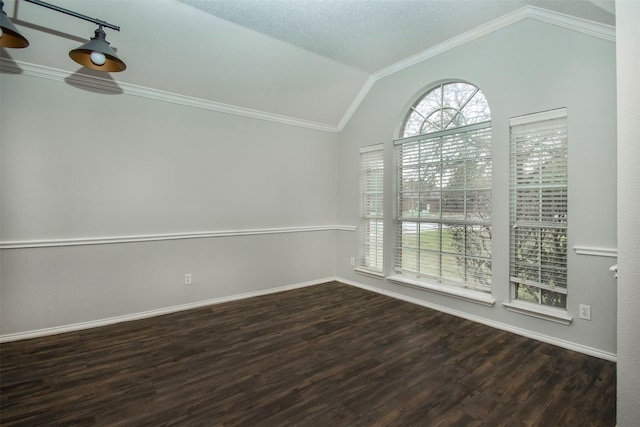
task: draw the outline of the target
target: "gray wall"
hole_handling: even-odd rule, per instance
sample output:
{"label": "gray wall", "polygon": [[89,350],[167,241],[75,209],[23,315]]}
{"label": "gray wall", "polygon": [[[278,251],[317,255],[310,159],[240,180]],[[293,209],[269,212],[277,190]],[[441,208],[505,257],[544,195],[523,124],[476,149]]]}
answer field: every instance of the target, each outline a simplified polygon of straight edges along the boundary
{"label": "gray wall", "polygon": [[[569,139],[569,246],[616,248],[616,143],[615,44],[605,40],[527,19],[437,56],[378,81],[369,93],[339,137],[338,154],[339,167],[338,223],[356,224],[358,220],[358,151],[360,147],[378,143],[385,143],[386,178],[385,216],[391,221],[393,213],[392,141],[398,134],[402,118],[413,100],[436,82],[449,79],[461,79],[477,85],[487,97],[492,113],[494,154],[493,191],[493,295],[497,304],[487,307],[357,274],[349,264],[349,259],[357,254],[357,233],[341,232],[338,237],[337,272],[339,277],[424,301],[458,313],[533,334],[613,356],[616,350],[616,282],[609,270],[616,258],[580,255],[569,249],[568,310],[574,322],[567,326],[506,311],[501,303],[509,300],[508,256],[508,213],[509,117],[563,107],[568,109]],[[389,275],[392,263],[392,227],[385,227],[385,253],[386,271]],[[592,321],[578,319],[578,304],[591,304]]]}
{"label": "gray wall", "polygon": [[[336,222],[337,134],[236,116],[124,94],[107,94],[84,90],[61,81],[2,72],[1,193],[0,241],[6,242],[52,241],[191,233],[276,229],[275,233],[196,239],[0,250],[1,335],[99,320],[200,301],[334,277],[336,232],[332,227]],[[279,229],[330,226],[323,230],[280,233]],[[193,275],[193,285],[183,285],[185,272]]]}
{"label": "gray wall", "polygon": [[[318,231],[113,244],[1,250],[0,255],[0,334],[5,335],[99,320],[336,276],[437,305],[449,310],[608,353],[616,353],[616,314],[618,323],[618,426],[632,425],[640,417],[638,399],[640,341],[637,333],[640,281],[637,219],[638,137],[638,3],[617,0],[618,78],[618,201],[616,197],[615,47],[612,43],[533,21],[521,22],[378,81],[340,135],[239,117],[125,95],[91,93],[55,80],[0,73],[1,142],[0,161],[0,241],[55,240],[194,232],[357,224],[358,148],[384,142],[387,165],[386,215],[392,217],[391,142],[397,135],[402,116],[412,100],[433,83],[445,79],[463,79],[478,85],[489,98],[494,121],[494,165],[495,307],[487,308],[356,274],[348,262],[357,252],[357,234],[350,231]],[[620,278],[616,284],[607,269],[615,259],[569,254],[569,310],[575,319],[570,327],[507,312],[500,303],[508,299],[507,254],[508,117],[559,107],[569,107],[571,245],[616,248],[616,202],[618,206]],[[577,319],[577,307],[581,303],[592,304],[592,322]],[[386,235],[386,266],[391,265],[390,234]],[[194,285],[183,286],[183,274],[193,273]]]}
{"label": "gray wall", "polygon": [[[615,45],[611,42],[531,20],[524,20],[377,81],[340,135],[236,116],[126,95],[98,94],[57,81],[24,75],[0,74],[2,93],[2,201],[0,237],[3,242],[72,239],[343,225],[354,226],[358,223],[358,164],[360,147],[384,142],[386,165],[386,217],[392,218],[392,143],[408,105],[433,83],[447,79],[462,79],[480,86],[492,107],[494,135],[494,307],[486,307],[356,274],[348,261],[357,254],[357,232],[329,230],[145,242],[0,250],[1,334],[5,335],[104,319],[334,277],[411,297],[467,316],[614,356],[616,349],[616,283],[608,269],[615,259],[569,253],[569,313],[575,317],[570,327],[506,311],[501,303],[508,300],[508,117],[562,107],[568,107],[570,147],[570,245],[616,248]],[[578,304],[591,304],[592,321],[577,319]],[[389,274],[392,256],[391,227],[387,227],[386,266]],[[193,274],[194,285],[182,284],[185,272]]]}
{"label": "gray wall", "polygon": [[640,322],[640,262],[640,226],[638,222],[640,178],[640,109],[638,102],[640,95],[640,83],[638,79],[640,72],[640,26],[640,2],[617,0],[616,4],[617,16],[618,138],[618,237],[619,245],[618,314],[618,377],[617,425],[621,427],[636,426],[640,417],[640,334],[637,327]]}

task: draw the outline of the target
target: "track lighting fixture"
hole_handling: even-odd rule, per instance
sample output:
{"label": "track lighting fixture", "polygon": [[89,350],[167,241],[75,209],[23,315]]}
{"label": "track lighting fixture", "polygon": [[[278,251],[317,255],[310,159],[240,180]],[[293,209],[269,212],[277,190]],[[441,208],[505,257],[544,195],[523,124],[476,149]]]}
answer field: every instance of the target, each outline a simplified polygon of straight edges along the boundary
{"label": "track lighting fixture", "polygon": [[[70,10],[59,7],[39,0],[24,0],[27,2],[34,4],[59,12],[95,23],[99,26],[95,32],[95,36],[90,39],[90,41],[77,48],[70,51],[69,56],[76,62],[85,67],[100,71],[109,72],[118,72],[126,69],[126,64],[119,58],[106,40],[106,34],[102,27],[110,28],[119,31],[120,27],[101,20],[89,17]],[[2,8],[0,15],[1,20],[0,41],[0,47],[17,48],[23,48],[29,45],[28,40],[20,34],[3,10],[4,2],[1,2]]]}
{"label": "track lighting fixture", "polygon": [[69,52],[69,56],[76,62],[88,68],[108,72],[118,72],[126,69],[126,65],[116,54],[106,41],[106,35],[101,24],[95,32],[95,36],[87,43]]}
{"label": "track lighting fixture", "polygon": [[19,32],[4,11],[4,2],[0,2],[0,47],[17,48],[24,48],[29,45],[29,41],[23,36]]}

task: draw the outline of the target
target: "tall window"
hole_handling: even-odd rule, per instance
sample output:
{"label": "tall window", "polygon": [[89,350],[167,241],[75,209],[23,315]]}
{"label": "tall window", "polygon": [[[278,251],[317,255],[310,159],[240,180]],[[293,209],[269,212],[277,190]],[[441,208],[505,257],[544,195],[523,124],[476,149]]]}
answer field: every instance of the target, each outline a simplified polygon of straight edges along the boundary
{"label": "tall window", "polygon": [[468,83],[453,82],[442,84],[428,92],[412,106],[406,116],[400,139],[395,141],[397,173],[396,236],[395,272],[403,276],[487,292],[491,291],[491,178],[492,173],[491,144],[492,135],[490,110],[486,98],[478,88]]}
{"label": "tall window", "polygon": [[359,257],[358,268],[375,273],[383,273],[383,149],[382,144],[363,148],[360,155],[360,200]]}
{"label": "tall window", "polygon": [[510,119],[511,170],[510,185],[510,279],[513,299],[559,308],[566,308],[567,286],[567,192],[568,185],[567,172],[567,128],[566,109],[560,109]]}

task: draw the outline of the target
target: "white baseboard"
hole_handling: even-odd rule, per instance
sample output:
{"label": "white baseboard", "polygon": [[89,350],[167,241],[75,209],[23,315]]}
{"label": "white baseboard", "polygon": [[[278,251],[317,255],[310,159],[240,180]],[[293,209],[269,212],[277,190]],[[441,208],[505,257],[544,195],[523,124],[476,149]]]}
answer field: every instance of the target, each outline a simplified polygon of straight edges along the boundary
{"label": "white baseboard", "polygon": [[519,335],[567,349],[614,362],[617,362],[617,355],[597,349],[520,328],[463,312],[416,298],[338,277],[329,277],[320,279],[263,290],[222,297],[126,315],[86,322],[4,335],[0,335],[0,343],[34,338],[57,334],[77,331],[124,322],[138,320],[191,309],[286,291],[336,281],[407,302],[419,305]]}
{"label": "white baseboard", "polygon": [[35,330],[4,335],[0,335],[0,343],[29,339],[58,334],[77,331],[120,323],[148,318],[192,309],[259,296],[265,295],[311,286],[329,282],[336,280],[335,277],[330,277],[321,279],[257,291],[239,294],[206,300],[174,306],[114,317],[92,321]]}
{"label": "white baseboard", "polygon": [[505,323],[495,321],[450,308],[398,293],[337,277],[335,280],[346,284],[404,301],[412,303],[469,320],[512,333],[574,351],[614,362],[618,361],[616,354],[560,339],[528,330],[516,327]]}

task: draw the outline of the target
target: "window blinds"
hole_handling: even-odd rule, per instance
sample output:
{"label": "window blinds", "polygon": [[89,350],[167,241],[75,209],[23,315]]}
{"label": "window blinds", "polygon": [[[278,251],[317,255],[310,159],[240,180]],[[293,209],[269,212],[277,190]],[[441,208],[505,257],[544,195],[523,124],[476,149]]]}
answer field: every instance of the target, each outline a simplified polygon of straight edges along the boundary
{"label": "window blinds", "polygon": [[396,219],[396,247],[394,271],[402,275],[489,292],[491,288],[491,178],[492,171],[491,150],[491,122],[469,126],[396,141],[397,188]]}
{"label": "window blinds", "polygon": [[381,144],[361,149],[360,160],[360,216],[359,239],[359,258],[358,267],[378,273],[383,273],[383,193],[384,177],[383,148]]}
{"label": "window blinds", "polygon": [[513,298],[543,305],[566,308],[567,280],[567,191],[568,187],[567,170],[567,109],[559,109],[510,119],[510,227],[510,277]]}

